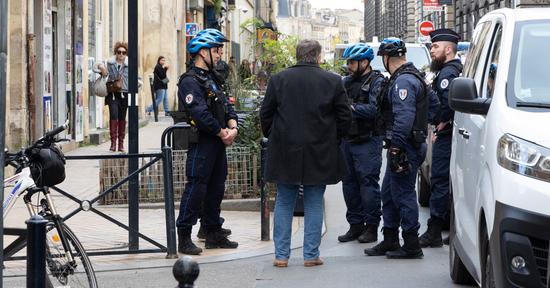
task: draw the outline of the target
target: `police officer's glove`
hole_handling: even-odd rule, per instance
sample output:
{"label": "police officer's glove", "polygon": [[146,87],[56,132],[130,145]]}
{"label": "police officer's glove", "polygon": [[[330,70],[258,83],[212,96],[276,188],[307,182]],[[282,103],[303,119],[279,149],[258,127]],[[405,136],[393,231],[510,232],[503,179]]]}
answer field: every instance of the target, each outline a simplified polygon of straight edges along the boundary
{"label": "police officer's glove", "polygon": [[390,168],[392,172],[400,174],[402,173],[407,174],[412,168],[408,160],[407,154],[401,148],[395,147],[391,147],[388,151],[389,157]]}

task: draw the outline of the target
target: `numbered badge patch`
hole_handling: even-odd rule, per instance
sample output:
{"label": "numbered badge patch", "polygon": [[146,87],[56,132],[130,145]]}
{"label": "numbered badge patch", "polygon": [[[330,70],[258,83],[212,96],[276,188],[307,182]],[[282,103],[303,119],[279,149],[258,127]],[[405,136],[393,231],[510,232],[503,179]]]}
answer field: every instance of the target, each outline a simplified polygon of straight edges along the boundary
{"label": "numbered badge patch", "polygon": [[407,90],[405,89],[401,89],[397,92],[399,92],[399,96],[401,100],[405,100],[406,99],[408,94],[407,95]]}
{"label": "numbered badge patch", "polygon": [[188,94],[185,99],[186,104],[191,104],[193,101],[193,96],[192,94]]}

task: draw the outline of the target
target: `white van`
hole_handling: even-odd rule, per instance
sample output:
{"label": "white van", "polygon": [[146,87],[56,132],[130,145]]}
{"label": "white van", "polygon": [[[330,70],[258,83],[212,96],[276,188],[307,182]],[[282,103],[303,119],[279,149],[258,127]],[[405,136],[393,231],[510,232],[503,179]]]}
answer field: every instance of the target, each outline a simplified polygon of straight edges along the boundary
{"label": "white van", "polygon": [[449,102],[451,108],[455,110],[450,176],[453,202],[451,216],[450,245],[450,273],[453,280],[459,283],[476,282],[484,287],[549,287],[550,189],[550,9],[536,8],[532,9],[505,9],[493,11],[482,18],[477,25],[463,73],[464,78],[457,78],[451,83]]}

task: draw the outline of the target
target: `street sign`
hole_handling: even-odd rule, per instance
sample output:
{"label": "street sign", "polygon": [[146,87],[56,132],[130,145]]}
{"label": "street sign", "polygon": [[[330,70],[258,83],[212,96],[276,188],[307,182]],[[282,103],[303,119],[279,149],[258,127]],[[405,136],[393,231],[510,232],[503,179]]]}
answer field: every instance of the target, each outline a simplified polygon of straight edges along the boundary
{"label": "street sign", "polygon": [[186,36],[195,36],[198,32],[198,24],[196,23],[186,23],[185,26]]}
{"label": "street sign", "polygon": [[440,12],[444,11],[444,6],[424,6],[423,9],[424,12]]}
{"label": "street sign", "polygon": [[439,0],[423,0],[423,4],[422,7],[423,11],[430,12],[442,11],[445,9],[441,5]]}
{"label": "street sign", "polygon": [[430,21],[424,21],[420,23],[419,27],[419,31],[421,35],[425,36],[429,36],[429,33],[435,30],[435,28],[434,24]]}

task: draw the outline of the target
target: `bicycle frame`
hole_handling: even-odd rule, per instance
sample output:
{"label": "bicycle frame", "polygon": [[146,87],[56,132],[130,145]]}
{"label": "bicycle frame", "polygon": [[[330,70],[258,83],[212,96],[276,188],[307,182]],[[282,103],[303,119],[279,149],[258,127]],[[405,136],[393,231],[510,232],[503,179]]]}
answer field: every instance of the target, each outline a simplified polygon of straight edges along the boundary
{"label": "bicycle frame", "polygon": [[[26,192],[27,189],[32,188],[36,186],[34,180],[32,179],[30,169],[27,167],[20,172],[8,178],[4,182],[4,188],[13,188],[5,198],[3,205],[3,214],[4,220],[19,197]],[[35,214],[34,210],[27,204],[27,207],[31,216]]]}

